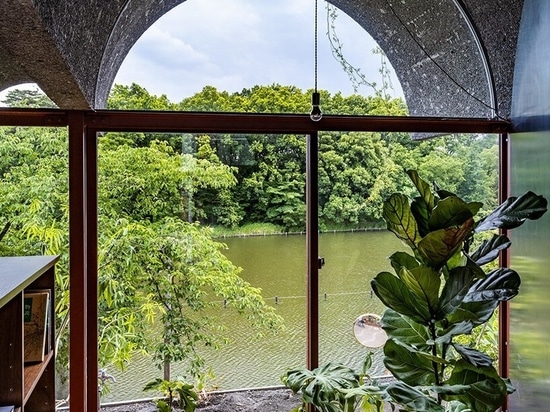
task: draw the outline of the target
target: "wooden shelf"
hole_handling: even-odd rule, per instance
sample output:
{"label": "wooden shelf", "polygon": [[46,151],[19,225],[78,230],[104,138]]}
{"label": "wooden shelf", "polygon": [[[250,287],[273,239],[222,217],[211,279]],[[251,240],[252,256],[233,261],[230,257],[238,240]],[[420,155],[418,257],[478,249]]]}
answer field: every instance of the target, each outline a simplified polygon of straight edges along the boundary
{"label": "wooden shelf", "polygon": [[24,370],[24,404],[26,404],[30,396],[33,392],[37,384],[44,373],[50,365],[50,363],[54,357],[53,351],[51,351],[45,358],[43,362],[36,364],[29,365],[25,365]]}
{"label": "wooden shelf", "polygon": [[0,329],[4,331],[0,336],[0,405],[15,405],[15,411],[24,412],[55,412],[55,353],[53,348],[49,350],[43,361],[38,363],[25,365],[24,352],[24,321],[23,312],[25,291],[43,289],[50,290],[50,303],[48,309],[48,315],[51,320],[51,325],[47,330],[47,342],[55,342],[54,320],[55,316],[55,292],[55,267],[58,257],[54,256],[38,256],[34,257],[0,257]]}

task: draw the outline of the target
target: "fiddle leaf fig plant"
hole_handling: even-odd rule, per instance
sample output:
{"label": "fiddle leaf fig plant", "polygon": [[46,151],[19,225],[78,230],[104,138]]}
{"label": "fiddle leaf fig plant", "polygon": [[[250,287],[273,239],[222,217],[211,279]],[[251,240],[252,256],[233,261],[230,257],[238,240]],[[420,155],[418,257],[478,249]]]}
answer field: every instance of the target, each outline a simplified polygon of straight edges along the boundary
{"label": "fiddle leaf fig plant", "polygon": [[496,268],[485,270],[486,265],[495,260],[512,243],[504,234],[494,233],[479,241],[479,234],[500,229],[512,229],[521,225],[527,220],[539,219],[547,211],[547,199],[532,192],[508,199],[485,218],[476,220],[476,216],[483,204],[477,202],[466,202],[452,193],[431,186],[419,177],[416,171],[407,172],[420,194],[411,201],[403,194],[393,194],[383,205],[383,216],[389,229],[411,249],[412,253],[396,252],[389,259],[395,273],[381,272],[371,282],[373,291],[387,307],[382,318],[382,326],[389,338],[384,347],[384,364],[396,379],[385,388],[393,403],[398,404],[403,411],[429,412],[459,411],[493,412],[503,404],[507,395],[514,390],[509,381],[500,377],[490,357],[477,349],[459,344],[457,338],[471,333],[474,328],[487,322],[501,303],[509,300],[518,294],[521,281],[518,273],[508,268]]}

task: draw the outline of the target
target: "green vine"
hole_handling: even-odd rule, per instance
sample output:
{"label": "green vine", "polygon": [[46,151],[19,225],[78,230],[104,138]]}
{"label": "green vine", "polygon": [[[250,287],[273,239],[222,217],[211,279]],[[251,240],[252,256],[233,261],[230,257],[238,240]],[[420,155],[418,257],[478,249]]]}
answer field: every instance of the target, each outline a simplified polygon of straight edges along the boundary
{"label": "green vine", "polygon": [[364,73],[357,67],[348,61],[344,54],[343,45],[336,30],[338,14],[338,9],[326,2],[327,20],[327,36],[333,57],[338,61],[347,75],[353,87],[354,93],[358,92],[360,86],[366,86],[372,89],[376,95],[386,99],[390,98],[389,91],[394,89],[391,80],[391,71],[388,64],[387,58],[383,50],[378,45],[373,50],[373,54],[380,56],[380,67],[379,71],[382,81],[381,87],[375,82],[369,81]]}

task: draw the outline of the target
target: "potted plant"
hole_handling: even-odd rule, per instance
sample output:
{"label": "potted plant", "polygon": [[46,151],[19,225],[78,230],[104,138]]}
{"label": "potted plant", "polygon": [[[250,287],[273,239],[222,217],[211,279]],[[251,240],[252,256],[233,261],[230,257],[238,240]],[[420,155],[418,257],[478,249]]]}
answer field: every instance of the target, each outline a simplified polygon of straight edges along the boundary
{"label": "potted plant", "polygon": [[[503,234],[494,232],[499,229],[513,229],[526,221],[540,218],[547,210],[547,199],[530,192],[508,199],[485,218],[476,220],[476,215],[483,204],[476,202],[468,203],[451,193],[436,187],[432,188],[413,171],[407,171],[419,194],[412,202],[403,194],[394,194],[384,202],[383,215],[389,229],[410,248],[412,253],[396,252],[389,259],[395,273],[381,272],[371,282],[373,291],[387,308],[382,319],[382,326],[389,338],[384,346],[384,364],[396,379],[384,388],[392,403],[399,405],[400,410],[420,412],[465,411],[490,412],[497,410],[514,389],[509,381],[500,377],[490,357],[477,349],[459,344],[456,339],[489,321],[501,302],[508,301],[519,293],[520,275],[510,268],[494,267],[500,251],[507,249],[512,242]],[[477,238],[492,232],[481,241]]]}

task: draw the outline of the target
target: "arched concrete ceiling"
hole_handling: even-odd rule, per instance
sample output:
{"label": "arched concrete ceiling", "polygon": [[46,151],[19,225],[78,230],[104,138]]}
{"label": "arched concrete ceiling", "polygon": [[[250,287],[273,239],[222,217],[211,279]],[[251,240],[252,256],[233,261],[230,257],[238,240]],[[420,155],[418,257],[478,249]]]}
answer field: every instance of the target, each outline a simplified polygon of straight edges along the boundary
{"label": "arched concrete ceiling", "polygon": [[[357,21],[379,44],[386,53],[400,80],[411,115],[428,116],[485,117],[509,117],[515,52],[523,0],[330,0],[333,4]],[[0,19],[0,90],[24,82],[36,82],[61,108],[102,108],[120,66],[132,46],[153,22],[184,0],[11,0],[4,3]]]}

